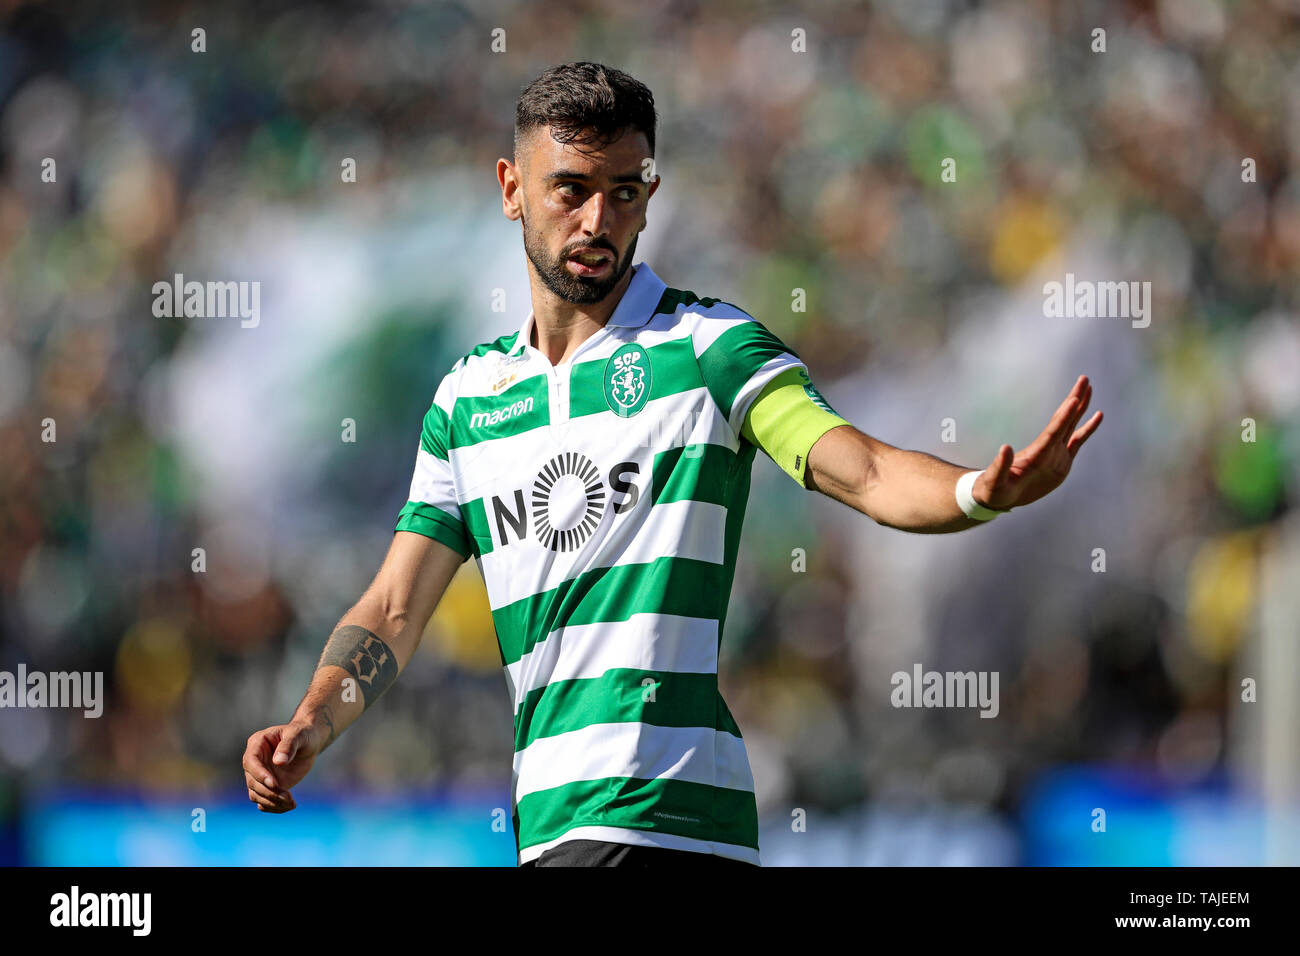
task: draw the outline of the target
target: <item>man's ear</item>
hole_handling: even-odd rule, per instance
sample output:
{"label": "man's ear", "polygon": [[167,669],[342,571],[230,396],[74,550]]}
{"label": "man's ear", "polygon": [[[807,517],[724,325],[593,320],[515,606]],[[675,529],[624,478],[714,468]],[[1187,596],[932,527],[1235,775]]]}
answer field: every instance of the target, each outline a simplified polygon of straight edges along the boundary
{"label": "man's ear", "polygon": [[522,182],[518,167],[505,158],[500,158],[497,165],[497,177],[502,190],[503,213],[507,219],[512,221],[522,219],[522,208],[519,201]]}

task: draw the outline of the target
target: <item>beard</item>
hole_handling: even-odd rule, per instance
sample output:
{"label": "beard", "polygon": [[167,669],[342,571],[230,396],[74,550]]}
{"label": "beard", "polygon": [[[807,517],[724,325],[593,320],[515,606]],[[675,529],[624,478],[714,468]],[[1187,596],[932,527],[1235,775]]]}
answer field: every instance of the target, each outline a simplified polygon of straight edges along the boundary
{"label": "beard", "polygon": [[548,252],[543,241],[529,230],[526,219],[521,214],[526,254],[546,287],[561,300],[573,304],[591,304],[599,302],[609,295],[618,284],[632,261],[639,236],[635,236],[625,254],[620,258],[615,250],[606,242],[599,242],[590,247],[610,252],[613,257],[613,267],[607,277],[602,278],[578,276],[569,271],[566,266],[567,256],[552,257]]}

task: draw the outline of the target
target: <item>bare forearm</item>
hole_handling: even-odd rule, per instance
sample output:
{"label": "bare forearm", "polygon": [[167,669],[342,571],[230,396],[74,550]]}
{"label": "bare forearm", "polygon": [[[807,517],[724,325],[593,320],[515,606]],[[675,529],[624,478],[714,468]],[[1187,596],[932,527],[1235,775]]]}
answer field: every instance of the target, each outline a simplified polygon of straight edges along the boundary
{"label": "bare forearm", "polygon": [[946,533],[964,530],[983,522],[966,517],[958,505],[955,494],[956,480],[969,469],[944,461],[926,453],[900,449],[872,437],[850,426],[842,426],[826,432],[810,451],[806,482],[809,488],[819,491],[870,517],[881,525],[916,533]]}
{"label": "bare forearm", "polygon": [[877,470],[877,484],[868,495],[873,518],[880,524],[909,532],[938,534],[961,531],[985,523],[965,516],[956,500],[955,487],[961,475],[973,469],[953,464],[923,452],[892,448],[880,458]]}
{"label": "bare forearm", "polygon": [[308,690],[292,719],[312,724],[325,733],[328,746],[391,686],[413,653],[419,637],[409,621],[387,619],[367,596],[343,617],[327,642]]}
{"label": "bare forearm", "polygon": [[417,649],[423,630],[449,583],[466,558],[445,545],[414,533],[398,530],[376,578],[356,605],[343,616],[327,643],[310,686],[292,720],[317,726],[330,743],[380,697],[400,674]]}
{"label": "bare forearm", "polygon": [[317,728],[322,734],[322,750],[329,746],[364,710],[364,704],[359,695],[357,700],[349,701],[345,699],[343,682],[349,675],[332,668],[316,670],[307,692],[295,711],[290,723],[307,723]]}

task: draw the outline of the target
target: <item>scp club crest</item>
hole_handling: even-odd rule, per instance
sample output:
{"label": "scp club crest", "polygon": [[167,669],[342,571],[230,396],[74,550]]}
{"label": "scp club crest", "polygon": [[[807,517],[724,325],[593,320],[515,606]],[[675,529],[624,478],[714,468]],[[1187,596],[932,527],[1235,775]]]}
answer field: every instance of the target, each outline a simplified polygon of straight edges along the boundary
{"label": "scp club crest", "polygon": [[652,370],[648,352],[642,345],[629,343],[616,350],[607,363],[604,375],[604,394],[609,407],[617,416],[626,418],[636,414],[644,407],[649,397],[652,383]]}

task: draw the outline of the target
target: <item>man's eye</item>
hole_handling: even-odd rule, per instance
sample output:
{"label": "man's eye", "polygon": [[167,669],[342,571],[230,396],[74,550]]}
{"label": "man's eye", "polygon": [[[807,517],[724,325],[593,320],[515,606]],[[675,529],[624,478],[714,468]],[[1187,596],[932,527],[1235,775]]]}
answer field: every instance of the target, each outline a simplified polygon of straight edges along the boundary
{"label": "man's eye", "polygon": [[[565,195],[571,197],[577,195],[580,188],[579,184],[571,183],[562,183],[557,188]],[[619,197],[625,201],[635,201],[638,197],[637,189],[629,186],[619,190]]]}

